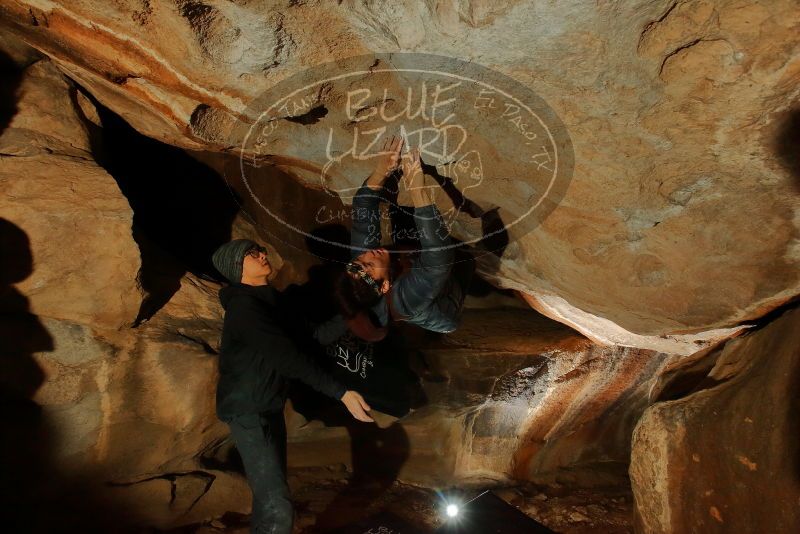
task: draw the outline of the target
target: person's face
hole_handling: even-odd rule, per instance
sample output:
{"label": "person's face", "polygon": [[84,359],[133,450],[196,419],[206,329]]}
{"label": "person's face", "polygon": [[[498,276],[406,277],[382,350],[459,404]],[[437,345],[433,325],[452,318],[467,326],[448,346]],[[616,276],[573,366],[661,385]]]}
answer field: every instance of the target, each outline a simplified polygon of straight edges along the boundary
{"label": "person's face", "polygon": [[371,276],[376,282],[381,283],[389,280],[389,273],[390,259],[388,251],[384,248],[379,248],[367,251],[358,256],[354,261],[362,266],[365,272]]}
{"label": "person's face", "polygon": [[245,256],[243,260],[242,273],[242,280],[246,279],[251,280],[269,276],[272,272],[272,267],[267,258],[267,251],[263,247],[259,247],[250,250]]}

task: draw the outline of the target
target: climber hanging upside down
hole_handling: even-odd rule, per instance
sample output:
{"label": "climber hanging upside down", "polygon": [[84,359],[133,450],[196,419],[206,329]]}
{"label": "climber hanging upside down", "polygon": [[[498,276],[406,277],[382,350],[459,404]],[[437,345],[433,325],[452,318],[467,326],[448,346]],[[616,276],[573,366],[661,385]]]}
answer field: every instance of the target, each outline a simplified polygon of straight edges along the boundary
{"label": "climber hanging upside down", "polygon": [[[353,200],[353,214],[351,239],[352,259],[346,266],[346,271],[337,281],[335,292],[341,313],[347,319],[371,312],[384,331],[390,320],[405,321],[430,331],[444,333],[453,332],[458,326],[468,284],[475,267],[474,259],[470,257],[456,265],[455,245],[437,208],[424,186],[424,179],[418,147],[401,156],[404,139],[392,137],[385,142],[377,167],[357,192]],[[414,206],[413,218],[420,244],[419,256],[410,261],[403,262],[396,251],[381,247],[380,218],[380,202],[384,199],[384,185],[389,177],[399,169]]]}

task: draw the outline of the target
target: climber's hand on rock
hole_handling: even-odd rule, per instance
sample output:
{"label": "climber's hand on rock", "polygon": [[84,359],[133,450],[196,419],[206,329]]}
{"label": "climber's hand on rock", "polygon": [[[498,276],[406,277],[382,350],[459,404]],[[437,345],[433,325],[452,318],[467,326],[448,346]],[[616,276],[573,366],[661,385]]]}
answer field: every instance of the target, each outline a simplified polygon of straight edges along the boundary
{"label": "climber's hand on rock", "polygon": [[404,183],[409,191],[420,188],[424,186],[424,180],[421,163],[419,148],[415,147],[403,156],[402,165]]}
{"label": "climber's hand on rock", "polygon": [[373,189],[379,189],[383,184],[387,177],[399,167],[401,156],[401,152],[404,141],[402,137],[398,136],[393,136],[384,141],[380,154],[378,157],[375,169],[368,179],[366,184]]}
{"label": "climber's hand on rock", "polygon": [[406,190],[409,191],[413,205],[418,208],[430,205],[433,201],[428,190],[425,188],[424,175],[422,167],[419,148],[416,147],[404,155],[402,164],[403,176],[403,180]]}
{"label": "climber's hand on rock", "polygon": [[347,390],[340,400],[344,403],[348,410],[353,416],[356,419],[363,422],[375,422],[366,412],[371,409],[362,396],[358,392],[351,390]]}

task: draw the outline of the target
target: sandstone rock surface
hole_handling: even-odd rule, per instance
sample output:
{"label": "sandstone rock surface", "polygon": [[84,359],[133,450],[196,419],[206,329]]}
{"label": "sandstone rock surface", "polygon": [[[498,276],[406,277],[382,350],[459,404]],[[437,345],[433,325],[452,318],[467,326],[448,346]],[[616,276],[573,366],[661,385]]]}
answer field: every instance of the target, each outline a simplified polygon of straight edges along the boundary
{"label": "sandstone rock surface", "polygon": [[[800,9],[793,0],[582,2],[453,2],[408,4],[185,0],[172,3],[126,0],[100,4],[86,0],[0,0],[0,25],[11,35],[19,36],[51,59],[14,44],[9,56],[28,67],[19,81],[14,117],[0,125],[0,230],[3,248],[0,337],[15,341],[0,365],[2,400],[13,399],[0,457],[16,461],[5,482],[19,497],[56,502],[91,486],[130,508],[147,502],[139,522],[164,528],[214,517],[223,511],[247,512],[245,479],[213,465],[214,451],[225,450],[227,429],[212,413],[221,314],[213,282],[169,265],[172,289],[141,322],[143,249],[133,234],[135,209],[112,172],[94,160],[101,151],[103,122],[89,95],[118,113],[147,136],[204,153],[196,157],[223,172],[243,140],[230,135],[232,126],[254,120],[247,107],[264,90],[315,64],[369,52],[426,52],[468,59],[514,79],[543,98],[565,124],[574,152],[574,174],[563,200],[535,229],[506,242],[500,261],[485,253],[480,272],[498,286],[516,289],[534,309],[585,334],[586,338],[520,308],[471,310],[466,328],[420,350],[445,381],[425,383],[429,403],[399,422],[381,417],[382,431],[358,437],[289,412],[294,466],[351,462],[351,442],[383,450],[400,479],[424,484],[509,482],[518,479],[579,486],[624,481],[632,430],[638,421],[630,472],[637,498],[639,528],[645,532],[797,530],[796,438],[796,311],[723,346],[715,343],[798,294],[797,164]],[[300,112],[279,118],[287,133],[272,135],[254,193],[237,177],[226,177],[245,207],[232,226],[233,236],[270,237],[283,265],[278,285],[302,280],[314,261],[302,236],[264,217],[258,200],[308,231],[337,218],[318,220],[319,210],[347,216],[348,198],[328,195],[313,181],[327,133],[343,136],[353,128],[339,111],[348,87],[332,84],[310,106],[329,115]],[[479,212],[514,212],[535,184],[508,162],[485,165],[487,187],[469,193]],[[338,186],[357,186],[372,163],[358,160],[334,177]],[[466,211],[453,228],[464,239],[486,229]],[[368,72],[362,80],[373,89],[399,86],[397,79]],[[495,133],[473,118],[464,123],[485,142]]]}
{"label": "sandstone rock surface", "polygon": [[[8,424],[0,443],[0,459],[5,474],[1,488],[11,511],[7,517],[13,528],[46,531],[54,522],[67,521],[59,528],[91,529],[96,517],[81,517],[81,511],[96,506],[121,520],[127,512],[119,510],[105,484],[120,483],[113,496],[136,489],[130,480],[200,470],[195,457],[205,447],[225,438],[228,429],[215,417],[213,393],[217,374],[215,352],[221,327],[221,314],[216,293],[220,285],[187,274],[168,304],[142,327],[130,328],[143,297],[137,283],[141,252],[132,235],[133,212],[114,177],[93,159],[99,117],[90,101],[45,58],[31,64],[20,78],[15,115],[0,136],[0,241],[2,260],[0,295],[0,336],[4,342],[0,367],[0,410]],[[213,478],[222,487],[246,489],[245,480],[233,474]],[[34,502],[51,507],[51,515],[36,518],[29,507]],[[172,520],[194,507],[194,500],[173,505]],[[220,500],[232,510],[242,510],[229,502],[235,493],[226,490]],[[196,515],[184,514],[183,521],[196,520]],[[209,488],[197,493],[197,504]]]}
{"label": "sandstone rock surface", "polygon": [[529,310],[510,308],[467,309],[462,327],[455,333],[420,348],[428,367],[440,380],[422,382],[427,403],[399,420],[385,415],[378,423],[384,430],[365,435],[349,433],[343,427],[325,427],[318,421],[296,421],[297,414],[288,413],[291,443],[289,465],[312,466],[339,463],[351,465],[355,458],[371,457],[370,464],[395,464],[400,481],[436,487],[469,484],[498,484],[521,480],[582,486],[625,485],[631,431],[649,401],[649,391],[664,368],[681,357],[639,349],[600,347],[566,327]]}
{"label": "sandstone rock surface", "polygon": [[634,433],[630,472],[636,503],[638,531],[646,533],[696,532],[794,532],[800,528],[800,485],[797,478],[796,464],[800,447],[798,443],[798,401],[797,387],[800,370],[800,310],[794,307],[762,328],[726,343],[719,353],[710,371],[686,396],[654,404],[646,410]]}
{"label": "sandstone rock surface", "polygon": [[[458,2],[391,4],[372,3],[183,1],[172,3],[132,0],[101,4],[87,0],[4,0],[0,5],[3,25],[49,56],[76,81],[145,134],[186,148],[229,152],[242,143],[227,134],[235,120],[251,121],[246,107],[264,90],[312,65],[370,52],[424,52],[471,60],[516,80],[543,98],[565,124],[575,152],[574,176],[564,199],[537,229],[512,241],[498,265],[486,258],[481,269],[500,286],[518,288],[539,302],[544,313],[572,325],[598,342],[665,350],[659,340],[671,335],[673,350],[686,354],[733,333],[738,323],[758,317],[800,292],[796,248],[797,176],[792,176],[779,149],[797,143],[791,115],[797,105],[800,69],[797,35],[800,12],[795,0],[702,0],[612,3]],[[284,159],[285,170],[306,181],[308,168],[323,164],[321,140],[328,131],[347,132],[334,112],[326,119],[304,123],[285,121],[291,133],[270,139],[269,152]],[[473,200],[485,210],[497,206],[511,211],[527,178],[517,175],[513,186],[498,178],[513,168],[495,161],[486,176],[488,187],[476,191]],[[333,85],[312,104],[333,108],[344,99],[344,88]],[[340,179],[356,186],[368,168],[362,161]],[[365,84],[377,90],[395,83],[375,73]],[[463,217],[462,237],[470,236],[469,221]],[[481,123],[465,121],[467,128],[480,133]]]}
{"label": "sandstone rock surface", "polygon": [[136,283],[139,255],[131,234],[132,212],[112,176],[93,160],[91,149],[92,140],[86,115],[95,113],[92,104],[47,60],[40,60],[27,69],[18,89],[17,111],[0,138],[0,207],[4,218],[20,227],[29,237],[29,251],[17,251],[21,255],[32,255],[31,274],[17,284],[16,288],[30,298],[32,312],[40,315],[114,329],[132,321],[139,299]]}

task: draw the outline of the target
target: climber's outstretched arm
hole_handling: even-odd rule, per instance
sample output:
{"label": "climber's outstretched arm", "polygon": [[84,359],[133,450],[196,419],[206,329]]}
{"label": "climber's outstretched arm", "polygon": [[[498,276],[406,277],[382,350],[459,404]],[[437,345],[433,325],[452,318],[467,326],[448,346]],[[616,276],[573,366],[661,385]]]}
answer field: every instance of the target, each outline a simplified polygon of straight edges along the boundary
{"label": "climber's outstretched arm", "polygon": [[420,148],[416,147],[404,156],[402,164],[404,184],[410,195],[415,208],[422,208],[433,204],[433,200],[430,197],[429,193],[424,184],[424,175],[422,171],[419,149]]}
{"label": "climber's outstretched arm", "polygon": [[415,206],[414,218],[420,240],[421,250],[419,260],[410,271],[402,276],[395,284],[395,290],[397,311],[405,315],[413,315],[417,310],[424,309],[439,295],[451,271],[455,259],[452,241],[444,221],[424,186],[419,153],[419,148],[414,148],[403,162],[403,178],[410,193]]}
{"label": "climber's outstretched arm", "polygon": [[381,190],[387,178],[398,168],[401,158],[401,152],[404,142],[403,138],[398,136],[393,136],[384,141],[375,169],[365,182],[366,186],[375,191]]}
{"label": "climber's outstretched arm", "polygon": [[381,239],[380,210],[379,205],[382,198],[383,185],[390,174],[396,170],[400,161],[400,154],[403,144],[403,138],[393,136],[385,141],[375,169],[355,195],[352,206],[351,253],[351,260],[368,250],[380,247]]}

